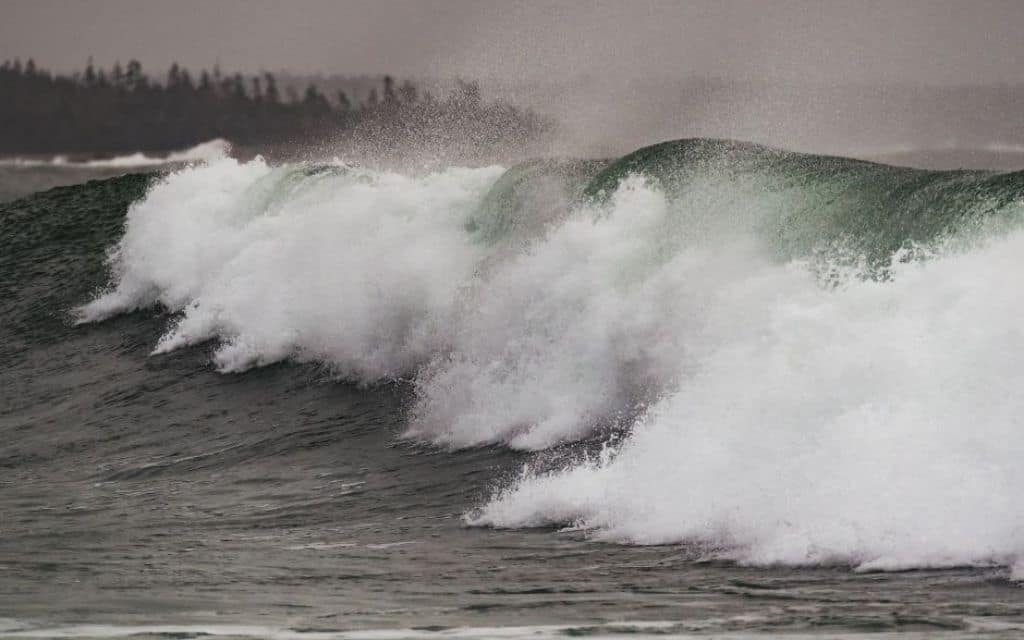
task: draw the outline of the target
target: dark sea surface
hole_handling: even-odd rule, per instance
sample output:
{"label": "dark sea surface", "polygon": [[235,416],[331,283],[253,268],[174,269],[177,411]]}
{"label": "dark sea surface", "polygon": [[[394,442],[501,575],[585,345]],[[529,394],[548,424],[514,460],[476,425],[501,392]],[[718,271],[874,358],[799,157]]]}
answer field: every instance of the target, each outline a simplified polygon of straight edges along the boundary
{"label": "dark sea surface", "polygon": [[[661,325],[625,360],[560,352],[582,327],[563,333],[559,312],[578,304],[594,317],[604,308],[571,295],[530,316],[528,331],[460,322],[396,283],[434,269],[433,256],[410,257],[404,267],[403,238],[382,230],[377,246],[359,248],[352,232],[371,218],[355,218],[333,236],[334,249],[353,258],[336,266],[315,240],[334,211],[408,206],[390,190],[399,177],[350,177],[349,169],[299,165],[258,171],[277,182],[231,187],[251,163],[122,174],[123,168],[0,167],[0,637],[1019,637],[1024,634],[1024,589],[1013,578],[1016,553],[1024,549],[1019,514],[983,507],[941,511],[942,502],[986,500],[949,494],[921,503],[912,457],[875,512],[836,508],[857,540],[839,543],[808,514],[807,525],[781,506],[735,526],[660,518],[697,494],[715,496],[718,479],[730,486],[737,477],[755,494],[766,487],[816,509],[811,493],[760,475],[742,481],[757,460],[773,460],[770,442],[755,452],[739,445],[730,475],[671,475],[699,464],[688,449],[646,460],[664,482],[657,499],[627,478],[627,498],[602,479],[614,462],[593,467],[601,499],[579,498],[560,471],[588,469],[601,446],[642,436],[646,406],[671,400],[684,372],[667,374],[660,355],[685,337],[663,342],[668,328],[657,318],[638,327],[615,318],[608,339],[617,348]],[[437,267],[437,281],[482,277],[501,299],[521,300],[513,287],[528,277],[543,277],[541,245],[557,236],[548,213],[539,228],[515,222],[542,208],[524,195],[538,179],[558,185],[558,203],[617,179],[615,164],[530,167],[393,187],[449,206],[484,200],[498,209],[482,213],[469,207],[467,231],[483,249]],[[874,207],[906,216],[897,232],[922,241],[972,213],[1001,217],[1021,201],[1014,174],[886,173],[888,199],[910,182],[957,185],[957,210],[939,219],[872,194],[849,210]],[[1004,489],[1015,498],[1014,473],[994,451],[1016,454],[1024,441],[1016,400],[980,394],[977,401],[999,406],[978,415],[978,440],[1006,436],[990,445],[974,444],[992,482],[978,481],[986,496]],[[219,248],[188,258],[191,246],[228,235],[247,206],[294,226],[235,241],[247,245],[220,269],[233,274],[224,288],[207,283],[204,259]],[[184,212],[201,206],[185,196],[208,188],[211,211],[231,210],[223,230],[192,221],[145,230],[146,220],[174,220],[177,179]],[[473,385],[533,336],[538,323],[547,323],[541,343],[496,378],[497,391],[471,386],[452,363],[471,368]],[[830,164],[834,159],[784,160],[808,191],[806,162],[828,168],[821,180],[859,180],[884,169]],[[819,240],[802,232],[779,236],[783,263]],[[430,225],[411,231],[438,251],[463,251]],[[962,535],[958,518],[991,519],[992,537]],[[905,238],[871,239],[862,256],[889,255]],[[366,340],[342,345],[336,337],[369,316]],[[759,420],[796,424],[777,398]],[[337,300],[305,285],[324,270],[342,279],[326,284]],[[886,442],[903,452],[899,422],[886,422]],[[993,326],[1009,350],[1019,346],[1012,325]],[[847,206],[848,192],[829,195],[814,208]],[[663,160],[642,156],[669,191]],[[266,238],[307,238],[297,253]],[[965,465],[954,473],[968,484],[985,473]],[[791,529],[796,551],[768,545]],[[900,507],[924,528],[886,519]],[[1011,308],[1020,291],[1004,289],[999,309]],[[615,381],[579,379],[606,366]],[[523,466],[556,472],[548,485]],[[481,310],[491,303],[484,293],[465,302]],[[623,303],[643,317],[646,297]],[[724,490],[711,502],[744,505]],[[573,285],[577,291],[603,275],[597,270]],[[887,362],[873,359],[874,375],[885,377]],[[404,350],[389,352],[385,342],[396,335]],[[573,419],[558,421],[560,408],[574,406]],[[867,459],[864,475],[887,473]],[[122,258],[107,256],[124,235]],[[837,390],[836,404],[859,403]],[[604,261],[599,247],[579,252]],[[946,427],[929,417],[936,439]]]}

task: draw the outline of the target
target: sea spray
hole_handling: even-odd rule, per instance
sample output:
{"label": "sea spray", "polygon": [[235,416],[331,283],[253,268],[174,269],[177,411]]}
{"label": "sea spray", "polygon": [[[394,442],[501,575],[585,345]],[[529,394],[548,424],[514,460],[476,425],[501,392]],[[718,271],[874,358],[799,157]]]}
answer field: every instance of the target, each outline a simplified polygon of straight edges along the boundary
{"label": "sea spray", "polygon": [[738,277],[737,272],[765,260],[757,245],[742,237],[717,247],[682,242],[673,232],[679,220],[662,193],[637,176],[623,183],[607,206],[582,206],[565,222],[523,251],[494,267],[473,294],[454,329],[451,350],[420,373],[411,433],[453,446],[498,442],[525,449],[537,449],[579,438],[622,418],[630,419],[638,409],[672,386],[706,344],[704,333],[729,321],[709,318],[704,310],[715,308],[710,301],[729,292],[722,285]]}
{"label": "sea spray", "polygon": [[896,266],[892,280],[852,279],[836,290],[823,290],[798,263],[760,268],[741,296],[721,297],[719,317],[734,318],[678,385],[640,421],[618,455],[603,465],[588,464],[522,480],[498,493],[472,522],[502,527],[577,523],[603,539],[644,544],[696,541],[722,549],[721,555],[754,564],[848,563],[862,570],[1009,563],[1024,550],[1024,518],[1015,495],[1024,481],[1020,460],[1024,450],[1021,352],[1024,334],[1018,323],[1022,303],[1015,284],[1024,248],[1024,232],[1015,232],[979,250]]}
{"label": "sea spray", "polygon": [[370,381],[407,374],[439,348],[439,327],[448,324],[458,289],[470,276],[481,251],[464,233],[465,218],[501,169],[453,169],[419,178],[357,170],[344,166],[290,166],[272,169],[259,159],[246,163],[228,160],[172,173],[129,211],[124,238],[112,255],[117,282],[113,289],[78,311],[82,321],[157,303],[184,314],[156,346],[157,353],[218,337],[224,341],[214,357],[222,371],[237,371],[291,357],[322,360],[343,376]]}

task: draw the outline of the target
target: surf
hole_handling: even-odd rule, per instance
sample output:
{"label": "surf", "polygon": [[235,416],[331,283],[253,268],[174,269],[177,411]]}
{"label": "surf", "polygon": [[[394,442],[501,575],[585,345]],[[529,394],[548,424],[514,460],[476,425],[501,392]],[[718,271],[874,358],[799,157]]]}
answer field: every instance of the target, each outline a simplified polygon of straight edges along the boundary
{"label": "surf", "polygon": [[153,345],[154,356],[212,341],[214,365],[227,374],[286,360],[321,363],[335,377],[367,385],[403,380],[413,387],[406,436],[453,449],[493,444],[534,451],[611,438],[599,456],[585,446],[553,469],[528,468],[466,517],[470,524],[495,527],[572,526],[603,539],[635,544],[692,543],[717,556],[753,564],[844,564],[863,570],[978,564],[1014,565],[1024,543],[1024,521],[1013,506],[1013,489],[1024,481],[1016,461],[1024,449],[1017,390],[1024,376],[1013,356],[1024,344],[1014,283],[1024,245],[1020,224],[1024,174],[977,171],[924,171],[843,158],[800,154],[734,141],[701,139],[665,142],[613,160],[538,160],[511,167],[457,167],[414,175],[335,162],[279,164],[222,158],[167,173],[128,209],[123,235],[110,249],[110,287],[73,311],[81,324],[156,305],[169,313],[166,333]]}

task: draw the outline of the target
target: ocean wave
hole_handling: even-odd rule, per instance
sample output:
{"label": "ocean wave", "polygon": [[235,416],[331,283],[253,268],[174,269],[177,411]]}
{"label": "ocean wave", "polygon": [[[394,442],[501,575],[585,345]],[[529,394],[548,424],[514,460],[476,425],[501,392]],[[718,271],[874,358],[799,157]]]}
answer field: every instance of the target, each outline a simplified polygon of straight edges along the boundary
{"label": "ocean wave", "polygon": [[194,146],[185,150],[172,152],[165,156],[151,156],[141,152],[104,159],[80,160],[71,160],[68,155],[56,155],[49,159],[27,158],[0,158],[0,166],[27,168],[39,167],[89,169],[138,168],[213,161],[227,156],[230,152],[231,146],[229,142],[218,138]]}
{"label": "ocean wave", "polygon": [[[552,525],[581,527],[604,539],[640,544],[691,541],[714,555],[755,564],[843,563],[865,570],[968,564],[1013,565],[1024,544],[1024,516],[1014,505],[1015,488],[1022,484],[1019,387],[1024,377],[1015,355],[1024,347],[1015,283],[1024,244],[1019,225],[1024,184],[1020,174],[919,171],[845,159],[795,154],[724,141],[679,141],[642,150],[613,162],[534,167],[503,180],[501,167],[457,168],[418,176],[367,170],[338,163],[273,166],[225,158],[171,172],[129,209],[124,236],[111,253],[112,287],[75,312],[82,323],[157,304],[179,314],[154,350],[158,354],[215,338],[217,367],[229,373],[290,358],[323,362],[338,376],[364,383],[409,378],[415,391],[408,435],[453,448],[493,443],[531,450],[616,433],[602,454],[546,473],[528,470],[469,518],[472,524],[502,527]],[[533,191],[518,176],[552,175]]]}

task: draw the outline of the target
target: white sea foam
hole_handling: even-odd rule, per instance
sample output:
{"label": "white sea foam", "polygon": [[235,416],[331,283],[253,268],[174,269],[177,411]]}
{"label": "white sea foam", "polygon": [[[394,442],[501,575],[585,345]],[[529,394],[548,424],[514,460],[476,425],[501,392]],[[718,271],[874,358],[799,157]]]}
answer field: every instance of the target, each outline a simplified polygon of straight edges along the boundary
{"label": "white sea foam", "polygon": [[690,374],[637,425],[631,437],[614,456],[547,475],[527,475],[495,497],[473,521],[479,524],[518,526],[571,523],[594,530],[601,538],[645,544],[690,541],[708,544],[719,553],[753,564],[849,563],[864,571],[1010,562],[1024,549],[1024,517],[1017,495],[1024,483],[1023,372],[1019,355],[1024,347],[1018,277],[1024,252],[1024,233],[1017,232],[980,250],[898,267],[894,282],[852,281],[838,291],[823,291],[799,264],[758,269],[758,275],[714,302],[720,318],[734,318],[728,330],[718,331]]}
{"label": "white sea foam", "polygon": [[325,361],[342,375],[368,381],[403,376],[441,349],[459,289],[470,277],[482,252],[463,231],[464,222],[486,188],[501,172],[501,168],[453,169],[416,179],[392,173],[370,173],[338,165],[271,168],[259,159],[246,163],[225,159],[200,168],[191,168],[172,174],[130,209],[124,239],[114,253],[115,288],[79,310],[81,320],[92,321],[117,313],[157,303],[185,315],[155,348],[160,353],[215,337],[224,340],[215,358],[222,371],[237,371],[291,357]]}
{"label": "white sea foam", "polygon": [[170,174],[129,210],[125,236],[112,255],[113,288],[78,311],[85,322],[157,303],[182,314],[155,348],[160,353],[212,338],[221,340],[214,360],[226,372],[290,358],[324,361],[341,375],[364,382],[406,376],[416,380],[411,435],[456,447],[495,442],[532,450],[580,438],[612,423],[633,427],[631,436],[601,459],[548,474],[526,473],[472,517],[471,523],[494,526],[575,525],[606,539],[640,544],[693,541],[716,553],[754,564],[849,563],[864,571],[967,564],[1013,564],[1024,546],[1024,515],[1015,496],[1024,479],[1019,461],[1024,453],[1021,300],[1016,282],[1024,261],[1024,234],[1014,231],[977,248],[949,251],[924,262],[896,263],[887,282],[850,278],[837,288],[824,288],[807,262],[781,262],[764,248],[755,229],[786,208],[784,195],[735,196],[735,184],[709,184],[670,204],[660,192],[636,178],[625,181],[606,206],[581,206],[524,248],[486,245],[463,228],[501,168],[453,169],[417,177],[332,165],[271,167],[259,159],[246,163],[225,158]]}
{"label": "white sea foam", "polygon": [[[681,212],[670,207],[663,195],[634,177],[623,184],[606,210],[583,208],[524,252],[499,263],[477,286],[451,335],[451,351],[422,372],[412,433],[457,446],[499,441],[518,448],[537,449],[586,435],[594,426],[616,419],[630,420],[631,413],[670,386],[705,347],[707,331],[726,331],[733,318],[708,316],[717,310],[711,300],[728,293],[722,283],[742,282],[762,260],[755,245],[743,238],[718,246],[689,242],[678,228]],[[707,221],[690,215],[691,231],[702,228],[701,239],[711,234]],[[700,204],[710,206],[715,198],[704,198]]]}

